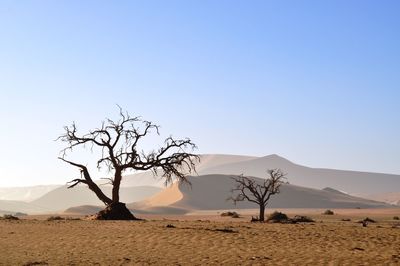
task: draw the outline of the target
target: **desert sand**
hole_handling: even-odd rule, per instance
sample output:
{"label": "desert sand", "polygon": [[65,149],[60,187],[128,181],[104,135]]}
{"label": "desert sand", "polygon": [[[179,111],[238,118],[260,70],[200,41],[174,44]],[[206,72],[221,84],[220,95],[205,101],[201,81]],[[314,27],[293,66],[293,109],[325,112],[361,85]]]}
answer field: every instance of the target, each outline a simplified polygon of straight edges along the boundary
{"label": "desert sand", "polygon": [[[206,264],[221,265],[400,265],[400,222],[392,219],[393,215],[400,213],[399,209],[373,210],[334,210],[337,214],[329,216],[321,215],[319,209],[311,210],[291,209],[287,213],[307,214],[315,219],[314,223],[294,224],[249,223],[250,213],[246,213],[242,218],[237,219],[204,213],[180,216],[172,215],[167,216],[141,215],[146,221],[93,221],[89,220],[47,221],[42,217],[31,217],[18,221],[0,220],[0,265],[73,265],[202,265]],[[366,216],[379,221],[364,227],[355,221]],[[349,217],[352,221],[341,221]]]}

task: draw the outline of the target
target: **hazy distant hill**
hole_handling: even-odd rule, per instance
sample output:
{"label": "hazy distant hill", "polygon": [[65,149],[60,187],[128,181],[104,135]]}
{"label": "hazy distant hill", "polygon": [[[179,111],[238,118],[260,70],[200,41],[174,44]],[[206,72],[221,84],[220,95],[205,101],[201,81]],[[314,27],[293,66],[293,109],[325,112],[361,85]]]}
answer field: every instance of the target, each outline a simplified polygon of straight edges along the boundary
{"label": "hazy distant hill", "polygon": [[[203,175],[205,176],[189,177],[192,187],[182,184],[170,187],[150,198],[141,202],[127,205],[133,209],[140,209],[144,210],[157,207],[171,207],[189,210],[211,210],[222,209],[245,208],[257,208],[256,204],[248,202],[239,202],[236,206],[231,202],[226,200],[230,195],[230,189],[234,186],[234,182],[229,175]],[[276,208],[379,208],[390,207],[387,204],[348,195],[339,191],[332,189],[321,190],[302,187],[288,184],[282,186],[281,193],[273,197],[267,207]],[[258,179],[260,183],[263,179]]]}
{"label": "hazy distant hill", "polygon": [[64,213],[64,214],[73,215],[89,215],[94,214],[104,209],[104,206],[84,205],[81,206],[71,207],[65,210]]}
{"label": "hazy distant hill", "polygon": [[371,195],[365,196],[368,198],[374,200],[385,202],[391,204],[400,206],[400,192],[394,192],[390,193],[384,193]]}
{"label": "hazy distant hill", "polygon": [[231,174],[236,175],[243,174],[256,177],[265,178],[267,169],[276,168],[282,169],[287,175],[289,183],[301,186],[321,189],[325,187],[330,187],[353,194],[357,194],[364,195],[400,191],[400,175],[373,173],[337,170],[313,168],[301,166],[293,163],[288,160],[277,155],[271,155],[250,160],[243,161],[225,164],[202,169],[198,171],[200,175],[211,174]]}
{"label": "hazy distant hill", "polygon": [[[400,199],[400,175],[361,172],[312,168],[298,165],[277,155],[273,155],[262,157],[231,155],[207,154],[209,155],[201,155],[201,160],[197,165],[198,175],[214,175],[218,174],[229,175],[243,174],[262,178],[266,178],[266,169],[279,168],[287,173],[288,180],[292,186],[286,186],[285,190],[293,190],[290,195],[298,195],[299,187],[304,187],[320,189],[329,187],[322,192],[320,190],[308,190],[307,198],[316,195],[316,191],[320,193],[344,194],[336,197],[348,197],[343,191],[353,195],[373,195],[369,198],[397,204]],[[99,206],[101,203],[94,194],[86,186],[78,186],[72,189],[68,189],[64,186],[51,185],[53,186],[40,186],[20,188],[0,188],[0,199],[16,199],[12,201],[0,201],[0,210],[16,212],[18,211],[31,213],[59,211],[78,206],[87,205]],[[123,202],[132,202],[141,201],[156,194],[165,188],[163,178],[153,176],[151,172],[142,172],[136,174],[125,176],[122,181],[121,198]],[[195,180],[191,191],[186,191],[187,194],[201,190],[208,191],[200,186],[203,185]],[[311,200],[300,202],[309,204],[309,207],[315,207],[315,201]],[[183,212],[180,206],[173,207],[168,205],[170,209],[175,207],[177,212]],[[109,195],[112,187],[102,186]],[[215,188],[213,183],[207,183],[211,191]],[[317,194],[321,202],[328,202],[331,198],[324,200]],[[171,196],[169,195],[161,201],[159,196],[159,202],[171,202],[165,199]],[[154,205],[152,210],[155,211],[160,206]],[[362,202],[368,206],[375,204]],[[34,199],[29,203],[20,201],[28,201]],[[348,204],[348,198],[344,201]],[[206,198],[204,202],[210,202]]]}
{"label": "hazy distant hill", "polygon": [[34,200],[55,189],[61,186],[59,185],[39,185],[41,186],[19,187],[0,187],[0,200],[9,200],[24,201],[28,202]]}
{"label": "hazy distant hill", "polygon": [[0,215],[10,214],[14,213],[9,211],[0,210]]}
{"label": "hazy distant hill", "polygon": [[[20,187],[0,187],[0,200],[7,200],[24,201],[28,202],[33,201],[52,191],[53,190],[65,186],[63,185],[38,185],[40,186]],[[165,187],[163,178],[158,177],[154,177],[152,173],[148,171],[125,176],[122,181],[122,187],[147,186],[163,188]],[[197,169],[200,170],[223,164],[238,162],[257,158],[258,157],[234,155],[201,155],[201,161],[197,165]],[[103,185],[104,181],[97,180],[96,183]]]}
{"label": "hazy distant hill", "polygon": [[[216,154],[205,154],[200,156],[200,162],[196,163],[196,168],[197,172],[201,172],[202,170],[222,165],[242,162],[258,158],[253,156],[230,155]],[[125,176],[122,181],[122,186],[128,187],[135,186],[155,186],[163,188],[165,187],[164,180],[160,177],[154,177],[150,171],[146,171],[148,172],[143,172]]]}
{"label": "hazy distant hill", "polygon": [[[240,156],[234,155],[201,155],[201,161],[196,168],[199,175],[216,174],[236,175],[243,174],[256,177],[265,178],[267,169],[278,168],[282,169],[287,175],[290,184],[319,189],[330,187],[355,195],[367,195],[391,192],[400,192],[400,175],[351,171],[314,168],[299,165],[277,155],[271,155],[263,157]],[[155,177],[149,172],[143,172],[136,174],[126,176],[123,181],[124,186],[148,185],[164,187],[163,179]]]}
{"label": "hazy distant hill", "polygon": [[43,213],[49,211],[45,208],[43,208],[34,204],[28,203],[26,202],[16,201],[0,200],[0,210],[4,211],[6,213],[14,213],[18,212],[27,213]]}
{"label": "hazy distant hill", "polygon": [[[79,186],[69,189],[65,186],[64,186],[51,191],[40,198],[33,201],[32,204],[53,211],[63,211],[71,207],[83,205],[102,205],[102,202],[98,199],[94,193],[85,186]],[[142,187],[127,187],[121,188],[120,193],[120,197],[122,202],[133,202],[142,200],[151,196],[155,194],[162,189],[155,187],[144,186]],[[106,195],[111,195],[111,186],[104,186],[102,188]]]}

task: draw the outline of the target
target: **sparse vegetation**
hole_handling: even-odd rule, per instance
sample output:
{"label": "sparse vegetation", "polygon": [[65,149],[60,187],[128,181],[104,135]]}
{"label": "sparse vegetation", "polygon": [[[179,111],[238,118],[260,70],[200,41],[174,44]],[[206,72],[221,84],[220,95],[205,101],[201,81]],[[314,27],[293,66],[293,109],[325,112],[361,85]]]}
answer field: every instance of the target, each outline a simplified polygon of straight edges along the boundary
{"label": "sparse vegetation", "polygon": [[216,229],[212,229],[209,231],[214,231],[226,233],[237,233],[239,232],[230,228],[221,228],[223,229],[218,228]]}
{"label": "sparse vegetation", "polygon": [[254,217],[252,215],[251,222],[259,222],[259,217],[258,216]]}
{"label": "sparse vegetation", "polygon": [[[303,222],[310,221],[278,208],[277,212],[267,210],[266,217],[283,217],[279,223],[249,223],[235,222],[228,216],[222,220],[220,214],[211,216],[209,221],[196,221],[197,217],[159,217],[147,222],[100,222],[93,223],[88,221],[77,222],[59,221],[47,222],[42,218],[36,221],[29,220],[19,221],[0,221],[0,238],[19,249],[10,249],[2,253],[0,261],[11,262],[6,265],[23,265],[28,262],[45,261],[57,265],[64,265],[67,258],[75,257],[74,264],[85,265],[91,261],[106,265],[112,265],[117,259],[117,264],[126,264],[122,258],[128,256],[133,264],[139,259],[147,260],[148,248],[155,245],[166,246],[171,245],[179,247],[184,243],[195,243],[197,249],[207,252],[200,254],[187,249],[178,249],[175,255],[170,250],[160,249],[157,258],[151,262],[158,263],[157,259],[164,258],[160,262],[167,266],[170,260],[191,265],[203,260],[205,264],[218,260],[218,264],[251,264],[250,258],[265,255],[271,257],[272,261],[256,260],[253,264],[266,265],[275,261],[289,261],[297,265],[303,265],[305,260],[313,262],[317,265],[324,262],[324,256],[327,252],[339,260],[333,262],[338,264],[345,259],[351,264],[393,264],[398,265],[391,258],[395,246],[399,245],[400,240],[393,236],[400,232],[399,221],[392,221],[392,212],[369,215],[379,224],[370,224],[365,228],[360,224],[339,221],[343,218],[350,218],[354,221],[363,220],[367,215],[359,218],[359,213],[346,213],[345,217],[340,216],[335,219],[324,219],[330,222],[319,223],[322,211],[300,211],[296,214],[308,216],[317,221],[311,225]],[[353,257],[352,249],[357,247],[364,248],[367,257]],[[97,247],[88,252],[82,252],[81,246],[89,246],[94,243]],[[370,250],[380,250],[382,256],[375,260],[375,253],[371,254]],[[289,246],[294,252],[287,255],[280,252]],[[28,250],[35,246],[35,253],[24,253],[19,250]],[[268,247],[269,253],[265,254],[265,243],[271,243]],[[316,255],[321,256],[321,260],[313,261]],[[207,256],[214,259],[207,261],[203,259]],[[235,250],[234,256],[226,250]],[[327,247],[315,252],[321,246]],[[117,245],[118,249],[108,249]],[[136,241],[130,241],[133,235]],[[205,217],[202,212],[199,217]],[[359,241],[365,239],[374,241]],[[69,256],[59,256],[65,253]],[[68,217],[60,214],[61,218]],[[247,216],[249,221],[251,216]]]}
{"label": "sparse vegetation", "polygon": [[270,222],[276,223],[283,222],[287,222],[289,219],[287,215],[281,212],[275,211],[268,216],[267,221]]}
{"label": "sparse vegetation", "polygon": [[3,215],[2,219],[7,220],[19,220],[19,218],[10,214],[6,214],[4,215]]}
{"label": "sparse vegetation", "polygon": [[394,215],[393,220],[400,220],[399,216],[395,216]]}
{"label": "sparse vegetation", "polygon": [[167,223],[166,228],[177,228],[172,224],[168,224]]}
{"label": "sparse vegetation", "polygon": [[334,215],[334,212],[331,210],[329,209],[327,210],[322,214],[327,215]]}
{"label": "sparse vegetation", "polygon": [[247,201],[255,203],[259,206],[259,221],[264,223],[265,217],[265,209],[269,200],[271,196],[280,193],[280,187],[285,181],[285,174],[279,169],[268,170],[269,177],[260,183],[253,178],[241,175],[237,177],[231,177],[235,182],[235,188],[231,189],[232,195],[228,199],[233,201],[235,205],[239,201]]}
{"label": "sparse vegetation", "polygon": [[81,218],[75,217],[66,217],[65,220],[70,221],[77,221],[81,220]]}
{"label": "sparse vegetation", "polygon": [[314,220],[309,217],[306,216],[296,215],[292,218],[290,218],[285,214],[284,213],[275,211],[268,216],[267,220],[268,222],[277,223],[306,223],[315,222]]}
{"label": "sparse vegetation", "polygon": [[238,213],[234,213],[232,216],[232,218],[240,218],[240,215]]}
{"label": "sparse vegetation", "polygon": [[376,221],[372,219],[371,219],[368,217],[366,217],[366,218],[357,222],[358,223],[360,223],[364,226],[362,227],[367,227],[369,223],[376,223]]}
{"label": "sparse vegetation", "polygon": [[75,217],[67,217],[55,216],[51,216],[46,219],[48,221],[76,221],[81,220],[81,218]]}
{"label": "sparse vegetation", "polygon": [[47,218],[47,221],[55,221],[66,220],[66,219],[60,216],[51,216]]}
{"label": "sparse vegetation", "polygon": [[240,218],[240,215],[236,212],[232,211],[234,212],[227,211],[229,212],[225,212],[221,213],[221,216],[224,217],[228,216],[234,218]]}
{"label": "sparse vegetation", "polygon": [[364,223],[362,222],[371,223],[376,223],[376,221],[368,217],[367,217],[364,219],[357,222],[360,223]]}
{"label": "sparse vegetation", "polygon": [[227,211],[229,212],[222,212],[221,215],[223,217],[227,216],[231,216],[235,213],[233,212]]}
{"label": "sparse vegetation", "polygon": [[43,265],[48,265],[48,263],[43,261],[35,261],[31,262],[28,262],[22,265],[24,266],[28,266]]}
{"label": "sparse vegetation", "polygon": [[292,222],[297,223],[308,223],[315,222],[314,220],[307,216],[303,216],[297,215],[295,217],[291,219]]}

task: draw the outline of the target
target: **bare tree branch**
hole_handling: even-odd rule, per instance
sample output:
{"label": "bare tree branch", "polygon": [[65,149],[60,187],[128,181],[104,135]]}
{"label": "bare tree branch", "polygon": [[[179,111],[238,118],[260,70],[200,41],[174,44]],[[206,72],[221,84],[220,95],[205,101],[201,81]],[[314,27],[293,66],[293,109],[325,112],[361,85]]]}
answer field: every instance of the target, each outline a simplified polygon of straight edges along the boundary
{"label": "bare tree branch", "polygon": [[269,177],[261,183],[256,182],[255,178],[247,177],[242,175],[235,177],[231,177],[235,182],[235,187],[231,191],[232,195],[227,199],[233,201],[235,205],[241,201],[247,201],[252,202],[258,204],[260,209],[260,213],[259,220],[264,222],[264,216],[265,208],[271,196],[276,194],[280,192],[280,186],[285,183],[285,174],[279,169],[267,170]]}
{"label": "bare tree branch", "polygon": [[[118,106],[120,119],[116,121],[109,119],[102,123],[101,127],[90,131],[86,134],[80,135],[74,122],[70,127],[65,127],[65,133],[57,139],[68,144],[62,151],[60,159],[68,163],[81,169],[84,178],[71,180],[71,188],[81,183],[88,185],[90,189],[94,191],[99,198],[108,205],[112,202],[119,202],[119,191],[123,173],[127,170],[145,171],[150,170],[155,175],[161,175],[165,180],[166,185],[175,179],[181,182],[188,182],[186,176],[193,173],[196,173],[195,168],[196,162],[199,161],[199,156],[190,152],[197,148],[195,144],[189,139],[176,140],[170,137],[165,140],[164,146],[156,150],[146,154],[138,149],[141,140],[154,131],[159,135],[159,126],[147,121],[143,120],[139,117],[131,117],[127,112],[123,112],[122,108]],[[113,187],[112,194],[112,199],[109,199],[92,180],[86,167],[82,165],[66,160],[66,155],[76,147],[81,146],[85,147],[86,144],[90,144],[92,149],[98,146],[101,150],[101,156],[97,161],[97,166],[99,170],[104,165],[109,172],[113,172],[114,176],[109,180]]]}
{"label": "bare tree branch", "polygon": [[74,187],[80,183],[86,184],[89,188],[91,190],[96,194],[98,198],[106,204],[106,205],[111,204],[112,200],[104,194],[98,186],[93,181],[86,166],[76,163],[67,160],[61,157],[59,157],[59,159],[70,164],[79,168],[80,168],[81,174],[81,178],[79,179],[75,179],[68,183],[74,183],[68,187],[70,188]]}

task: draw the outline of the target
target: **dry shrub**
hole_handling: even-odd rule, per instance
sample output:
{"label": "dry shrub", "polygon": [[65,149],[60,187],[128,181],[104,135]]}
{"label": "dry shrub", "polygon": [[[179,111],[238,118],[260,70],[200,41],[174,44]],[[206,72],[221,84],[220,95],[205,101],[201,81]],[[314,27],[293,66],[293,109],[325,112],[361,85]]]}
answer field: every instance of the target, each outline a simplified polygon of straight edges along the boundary
{"label": "dry shrub", "polygon": [[267,220],[268,222],[279,223],[288,223],[292,224],[299,223],[310,223],[315,222],[314,220],[310,218],[311,217],[297,215],[292,218],[288,218],[288,217],[286,214],[279,212],[276,211],[274,212],[268,216]]}
{"label": "dry shrub", "polygon": [[296,215],[293,219],[290,220],[294,223],[308,223],[315,222],[314,220],[309,217],[305,216]]}
{"label": "dry shrub", "polygon": [[66,219],[59,216],[51,216],[47,218],[47,221],[55,221],[64,220]]}
{"label": "dry shrub", "polygon": [[394,215],[393,220],[400,220],[399,216],[395,216]]}
{"label": "dry shrub", "polygon": [[235,212],[231,217],[234,218],[240,218],[240,215],[239,214]]}
{"label": "dry shrub", "polygon": [[252,215],[251,222],[259,222],[260,221],[258,216],[254,217]]}
{"label": "dry shrub", "polygon": [[65,220],[70,221],[78,221],[83,219],[77,217],[76,218],[72,217],[71,217],[66,217]]}
{"label": "dry shrub", "polygon": [[230,228],[224,228],[220,229],[218,228],[216,229],[211,229],[211,231],[214,231],[226,233],[237,233],[239,232]]}
{"label": "dry shrub", "polygon": [[240,218],[240,215],[236,212],[232,211],[234,212],[227,211],[229,212],[225,212],[221,213],[222,218],[223,217],[227,217],[228,216],[234,218]]}
{"label": "dry shrub", "polygon": [[48,263],[44,261],[31,261],[33,262],[28,262],[22,265],[24,266],[28,266],[41,265],[48,265]]}
{"label": "dry shrub", "polygon": [[227,233],[235,233],[235,231],[231,229],[225,228],[221,229],[215,229],[215,231],[217,231]]}
{"label": "dry shrub", "polygon": [[281,212],[275,211],[268,216],[267,221],[269,222],[278,223],[285,222],[289,221],[289,219],[287,215]]}
{"label": "dry shrub", "polygon": [[358,223],[376,223],[376,221],[368,217],[367,217],[363,220],[358,221]]}
{"label": "dry shrub", "polygon": [[6,220],[19,220],[19,218],[10,214],[5,214],[4,216],[3,214],[3,219]]}
{"label": "dry shrub", "polygon": [[329,209],[327,210],[322,214],[327,215],[334,215],[334,212],[331,210]]}

